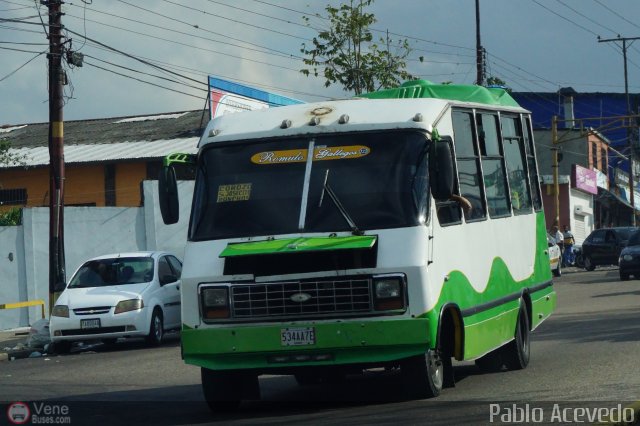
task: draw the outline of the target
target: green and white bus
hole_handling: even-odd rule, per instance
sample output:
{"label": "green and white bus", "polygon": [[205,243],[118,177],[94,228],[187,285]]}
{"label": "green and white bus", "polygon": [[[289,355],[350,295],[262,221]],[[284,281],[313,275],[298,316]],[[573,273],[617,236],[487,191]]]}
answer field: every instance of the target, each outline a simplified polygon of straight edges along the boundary
{"label": "green and white bus", "polygon": [[160,203],[165,223],[176,223],[178,211],[174,165],[192,162],[197,170],[182,276],[182,355],[185,362],[200,367],[205,400],[213,410],[235,408],[242,400],[259,398],[259,375],[290,374],[301,384],[333,381],[374,368],[398,369],[408,398],[434,397],[454,382],[452,360],[475,360],[480,369],[525,369],[530,359],[530,332],[551,314],[557,304],[549,265],[547,236],[539,186],[530,115],[502,89],[455,85],[435,85],[422,80],[352,99],[295,105],[226,115],[210,121],[201,139],[197,155],[169,155],[160,175]]}

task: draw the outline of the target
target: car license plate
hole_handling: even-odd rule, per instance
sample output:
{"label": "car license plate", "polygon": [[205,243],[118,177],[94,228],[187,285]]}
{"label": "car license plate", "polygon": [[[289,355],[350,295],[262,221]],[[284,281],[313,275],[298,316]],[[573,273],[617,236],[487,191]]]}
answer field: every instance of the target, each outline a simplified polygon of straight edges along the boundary
{"label": "car license plate", "polygon": [[101,325],[99,317],[95,319],[85,319],[81,320],[81,329],[87,329],[100,328]]}
{"label": "car license plate", "polygon": [[303,328],[285,328],[281,329],[281,346],[294,346],[311,345],[315,344],[315,327],[305,327]]}

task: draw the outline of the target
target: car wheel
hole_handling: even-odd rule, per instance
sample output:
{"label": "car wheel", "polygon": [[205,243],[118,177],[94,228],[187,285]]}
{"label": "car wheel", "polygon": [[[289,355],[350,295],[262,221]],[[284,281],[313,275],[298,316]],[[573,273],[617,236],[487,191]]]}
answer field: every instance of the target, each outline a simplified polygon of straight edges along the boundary
{"label": "car wheel", "polygon": [[443,388],[444,364],[439,353],[433,349],[429,349],[425,354],[412,357],[405,360],[401,363],[401,372],[404,388],[410,398],[429,398],[438,396]]}
{"label": "car wheel", "polygon": [[626,273],[621,270],[620,271],[620,280],[625,281],[629,280],[630,276],[630,274]]}
{"label": "car wheel", "polygon": [[512,342],[503,347],[503,357],[506,367],[511,370],[518,370],[526,368],[529,362],[530,356],[530,330],[528,313],[526,305],[522,300],[516,325],[515,338]]}
{"label": "car wheel", "polygon": [[591,271],[595,270],[596,265],[595,264],[590,256],[585,256],[584,259],[584,267],[587,271]]}
{"label": "car wheel", "polygon": [[149,333],[146,338],[147,343],[154,346],[161,345],[164,334],[163,320],[162,313],[159,309],[156,308],[153,313],[151,320]]}
{"label": "car wheel", "polygon": [[560,262],[559,264],[558,262],[557,268],[553,270],[553,275],[556,277],[560,277],[562,273],[561,268]]}

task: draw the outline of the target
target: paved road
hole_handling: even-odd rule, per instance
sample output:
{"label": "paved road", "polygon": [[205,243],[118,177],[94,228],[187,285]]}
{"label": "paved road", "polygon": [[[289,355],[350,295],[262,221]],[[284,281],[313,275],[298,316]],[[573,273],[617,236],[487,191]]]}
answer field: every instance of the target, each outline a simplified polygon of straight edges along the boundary
{"label": "paved road", "polygon": [[[492,403],[500,403],[500,413],[504,414],[512,402],[523,408],[525,403],[550,409],[546,402],[581,401],[595,406],[634,402],[640,399],[640,280],[619,281],[617,269],[567,273],[555,281],[558,294],[558,311],[533,334],[531,362],[527,370],[483,375],[472,363],[456,363],[457,388],[445,390],[436,400],[405,401],[399,398],[397,374],[379,372],[353,378],[341,386],[320,385],[300,388],[291,377],[273,376],[260,378],[263,400],[243,404],[240,411],[231,415],[212,417],[202,399],[198,369],[182,363],[176,336],[161,348],[147,348],[140,342],[124,342],[109,350],[97,347],[90,351],[55,357],[17,360],[0,364],[0,401],[56,400],[58,404],[69,404],[74,424],[120,422],[124,424],[203,424],[214,421],[230,424],[359,424],[481,424],[488,423]],[[5,418],[0,412],[0,424]]]}

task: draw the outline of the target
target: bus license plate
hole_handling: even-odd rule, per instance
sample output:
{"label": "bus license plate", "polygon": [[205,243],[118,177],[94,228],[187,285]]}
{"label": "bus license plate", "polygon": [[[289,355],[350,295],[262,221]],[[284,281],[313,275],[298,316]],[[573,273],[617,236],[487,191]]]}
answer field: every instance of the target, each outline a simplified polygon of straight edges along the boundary
{"label": "bus license plate", "polygon": [[281,346],[292,346],[311,345],[315,344],[315,327],[306,327],[304,328],[287,328],[281,329]]}
{"label": "bus license plate", "polygon": [[95,319],[85,319],[81,320],[81,329],[87,329],[100,328],[101,324],[99,318]]}

